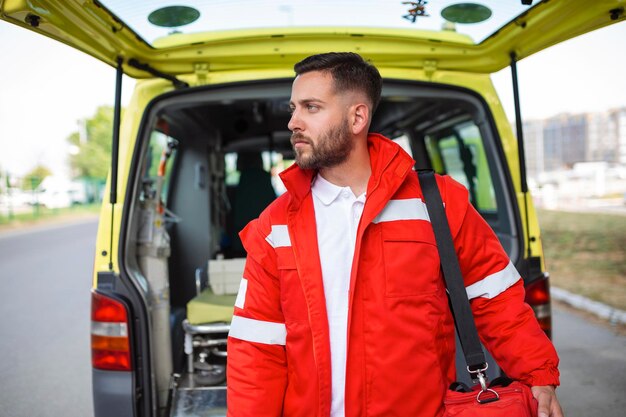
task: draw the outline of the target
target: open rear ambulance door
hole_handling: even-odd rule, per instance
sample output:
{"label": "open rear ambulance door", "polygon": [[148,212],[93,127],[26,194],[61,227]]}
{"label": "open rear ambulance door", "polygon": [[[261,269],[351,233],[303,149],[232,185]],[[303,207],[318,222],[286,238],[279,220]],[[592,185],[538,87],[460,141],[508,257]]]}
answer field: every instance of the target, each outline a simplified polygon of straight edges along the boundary
{"label": "open rear ambulance door", "polygon": [[[251,61],[243,55],[239,61],[219,48],[223,36],[210,36],[208,32],[174,36],[167,40],[149,43],[131,28],[125,15],[116,15],[111,11],[119,2],[103,0],[0,0],[0,15],[1,19],[57,40],[84,52],[114,67],[122,60],[124,73],[135,78],[153,77],[140,65],[147,65],[156,72],[173,76],[193,73],[199,61],[221,69]],[[436,49],[426,38],[415,37],[398,45],[391,35],[388,41],[397,46],[390,52],[381,47],[366,55],[375,62],[379,60],[405,62],[418,67],[424,61],[435,62],[438,69],[493,73],[509,65],[511,52],[519,60],[560,42],[625,19],[626,1],[620,0],[544,0],[529,6],[501,27],[493,27],[494,31],[478,44],[451,42],[440,43]],[[306,53],[307,38],[315,44],[316,30],[310,29],[311,37],[301,35],[307,31],[301,28],[297,32],[298,42],[284,42],[279,53],[269,48],[254,51],[254,65],[296,61]],[[238,34],[242,42],[256,36],[261,40],[279,34],[284,41],[289,39],[291,31],[284,28],[270,29]],[[210,13],[210,6],[201,2],[187,1],[202,13]],[[501,1],[486,0],[479,2],[493,8],[502,7]],[[154,2],[144,1],[133,2],[134,7],[147,7]],[[343,27],[343,32],[334,30],[339,37],[351,31],[349,27]],[[258,22],[257,27],[271,27],[274,22]],[[507,3],[531,3],[525,0],[511,0]],[[452,0],[444,3],[460,3]],[[238,16],[232,16],[234,22]]]}

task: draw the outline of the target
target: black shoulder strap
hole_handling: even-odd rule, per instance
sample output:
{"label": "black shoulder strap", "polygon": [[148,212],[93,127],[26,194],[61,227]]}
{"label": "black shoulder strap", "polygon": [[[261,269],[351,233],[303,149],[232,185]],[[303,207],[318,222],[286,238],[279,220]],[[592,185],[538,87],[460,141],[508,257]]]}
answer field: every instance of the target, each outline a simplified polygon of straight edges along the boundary
{"label": "black shoulder strap", "polygon": [[486,365],[485,357],[481,347],[463,280],[457,256],[454,247],[451,233],[440,194],[437,186],[434,172],[430,170],[418,171],[418,178],[425,197],[427,210],[434,232],[440,257],[441,265],[446,284],[457,329],[467,364],[470,370],[484,369]]}

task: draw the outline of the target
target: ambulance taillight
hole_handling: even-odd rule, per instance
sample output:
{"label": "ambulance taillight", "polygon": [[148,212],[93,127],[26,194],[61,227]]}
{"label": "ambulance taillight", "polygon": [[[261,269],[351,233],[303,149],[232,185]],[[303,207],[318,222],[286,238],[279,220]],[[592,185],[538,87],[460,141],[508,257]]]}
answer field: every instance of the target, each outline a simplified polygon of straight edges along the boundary
{"label": "ambulance taillight", "polygon": [[132,371],[129,336],[128,312],[125,305],[121,302],[92,290],[91,333],[92,365],[95,369],[118,371]]}
{"label": "ambulance taillight", "polygon": [[542,330],[546,333],[549,338],[552,338],[552,327],[551,306],[551,302],[549,290],[549,281],[548,274],[542,274],[542,276],[536,279],[526,286],[526,295],[525,300],[532,308],[539,323]]}

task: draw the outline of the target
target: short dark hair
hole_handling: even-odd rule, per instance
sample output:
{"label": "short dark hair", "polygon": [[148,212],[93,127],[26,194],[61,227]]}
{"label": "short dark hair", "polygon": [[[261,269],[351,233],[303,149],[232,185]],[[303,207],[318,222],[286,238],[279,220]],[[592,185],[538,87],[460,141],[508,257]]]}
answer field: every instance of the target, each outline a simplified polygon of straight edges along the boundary
{"label": "short dark hair", "polygon": [[295,64],[294,69],[297,75],[315,71],[329,72],[333,76],[334,87],[337,92],[352,91],[360,91],[366,94],[372,106],[372,113],[375,111],[379,103],[382,89],[382,79],[378,70],[374,65],[364,60],[360,55],[350,52],[331,52],[310,56]]}

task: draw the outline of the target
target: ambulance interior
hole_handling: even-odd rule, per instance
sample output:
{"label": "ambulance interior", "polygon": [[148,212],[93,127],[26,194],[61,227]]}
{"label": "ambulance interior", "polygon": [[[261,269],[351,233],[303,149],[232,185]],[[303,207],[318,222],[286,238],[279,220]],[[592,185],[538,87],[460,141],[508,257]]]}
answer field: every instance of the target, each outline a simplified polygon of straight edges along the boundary
{"label": "ambulance interior", "polygon": [[[245,261],[245,256],[236,233],[277,196],[286,191],[277,174],[293,162],[288,124],[291,80],[233,85],[170,93],[154,101],[147,111],[135,154],[127,198],[126,211],[130,227],[124,247],[126,267],[135,283],[144,292],[151,321],[151,349],[154,383],[160,406],[167,415],[180,416],[222,411],[225,406],[226,340]],[[434,168],[437,172],[450,174],[468,188],[471,201],[496,232],[513,261],[519,256],[519,226],[515,221],[511,180],[501,164],[506,164],[489,109],[483,100],[467,91],[415,83],[386,81],[383,98],[373,120],[371,129],[395,140],[413,155],[417,168]]]}

